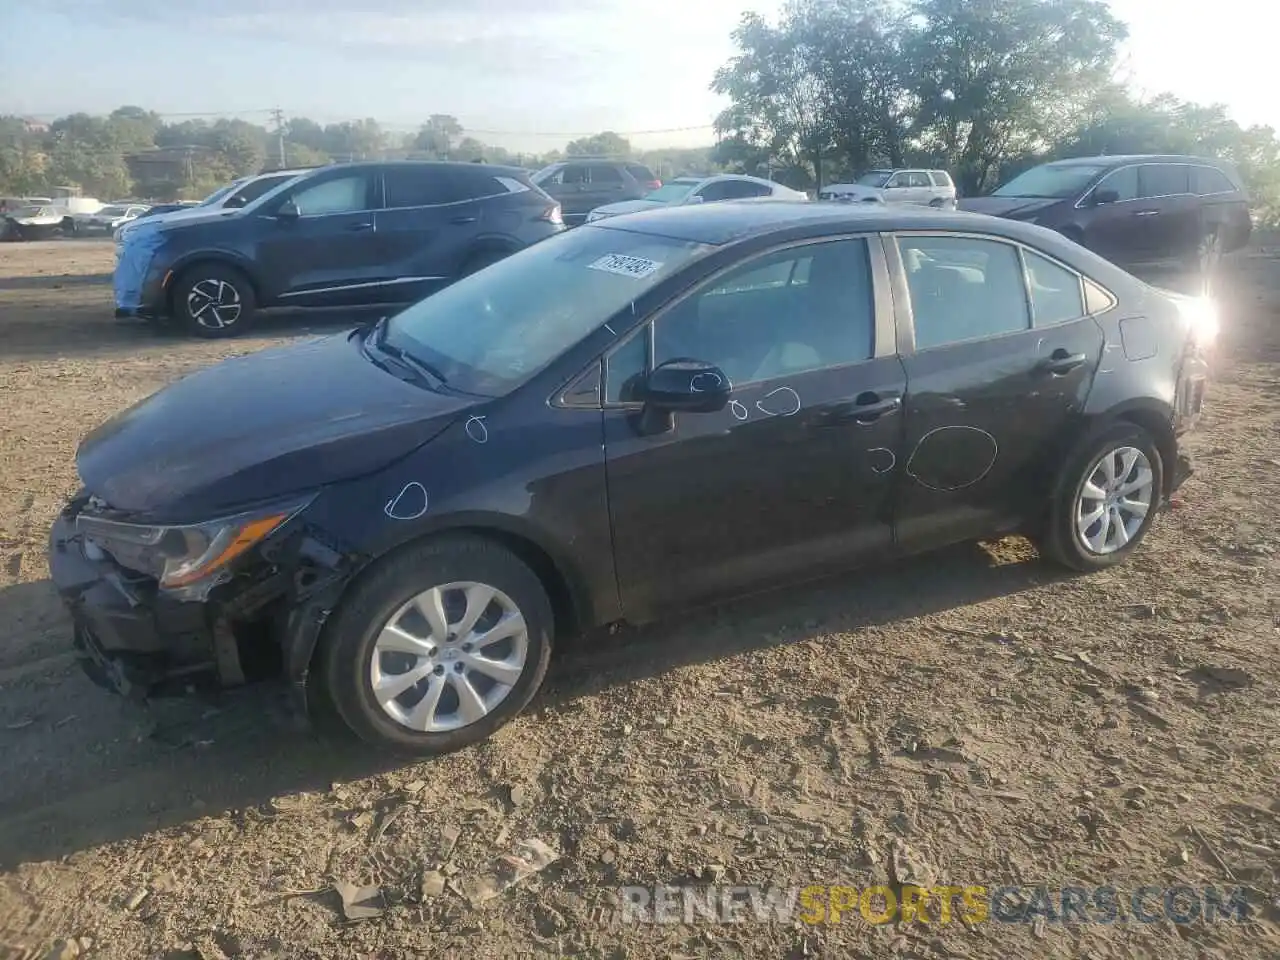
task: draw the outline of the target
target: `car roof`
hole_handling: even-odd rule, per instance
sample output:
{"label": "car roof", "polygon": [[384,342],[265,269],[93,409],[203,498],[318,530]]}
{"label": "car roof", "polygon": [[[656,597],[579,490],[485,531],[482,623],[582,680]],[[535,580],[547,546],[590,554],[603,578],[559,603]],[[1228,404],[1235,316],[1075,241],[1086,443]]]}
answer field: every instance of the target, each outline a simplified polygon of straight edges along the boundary
{"label": "car roof", "polygon": [[478,172],[494,176],[525,177],[530,176],[525,168],[512,165],[480,164],[468,161],[410,160],[390,160],[388,161],[364,161],[330,164],[298,171],[298,173],[315,173],[337,169],[356,171],[367,170],[382,170],[396,168],[416,168],[453,169],[471,173]]}
{"label": "car roof", "polygon": [[907,206],[820,204],[785,199],[760,198],[751,200],[663,207],[590,224],[591,228],[621,230],[713,245],[723,245],[756,236],[796,228],[812,227],[815,233],[872,232],[907,229],[962,231],[966,230],[1013,236],[1017,228],[1015,222],[973,213],[943,211],[932,208]]}
{"label": "car roof", "polygon": [[1104,155],[1084,157],[1068,158],[1049,162],[1044,165],[1055,166],[1096,165],[1117,166],[1138,162],[1157,162],[1203,164],[1217,167],[1223,165],[1223,161],[1217,159],[1189,155],[1135,154],[1133,155]]}

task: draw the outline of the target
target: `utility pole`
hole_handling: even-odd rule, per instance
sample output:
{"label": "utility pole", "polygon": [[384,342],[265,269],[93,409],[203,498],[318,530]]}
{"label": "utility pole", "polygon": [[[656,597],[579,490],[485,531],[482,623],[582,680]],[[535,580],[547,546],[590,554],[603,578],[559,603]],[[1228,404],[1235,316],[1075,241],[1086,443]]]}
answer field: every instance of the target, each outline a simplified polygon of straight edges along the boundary
{"label": "utility pole", "polygon": [[285,138],[285,124],[283,111],[278,107],[271,110],[272,118],[275,123],[278,140],[278,161],[280,169],[284,169],[287,165],[286,159]]}

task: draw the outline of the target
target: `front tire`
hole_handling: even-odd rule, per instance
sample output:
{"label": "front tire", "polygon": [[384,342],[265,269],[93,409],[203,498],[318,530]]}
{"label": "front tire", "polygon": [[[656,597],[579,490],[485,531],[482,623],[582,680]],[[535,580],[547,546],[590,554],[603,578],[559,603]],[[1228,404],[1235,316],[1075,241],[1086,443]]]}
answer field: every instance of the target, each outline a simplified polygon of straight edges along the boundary
{"label": "front tire", "polygon": [[1086,438],[1068,455],[1056,485],[1047,526],[1040,549],[1049,560],[1084,573],[1107,568],[1124,562],[1146,536],[1161,505],[1165,466],[1152,434],[1136,424],[1118,422]]}
{"label": "front tire", "polygon": [[252,286],[245,275],[236,269],[215,263],[196,264],[184,271],[174,286],[172,294],[172,314],[187,332],[199,337],[212,339],[236,336],[244,331],[251,325],[256,308],[256,297]]}
{"label": "front tire", "polygon": [[450,537],[411,545],[386,560],[357,582],[325,627],[317,657],[322,689],[345,724],[363,741],[401,753],[424,756],[453,752],[485,739],[516,716],[534,696],[546,675],[554,628],[552,606],[540,579],[518,557],[496,543],[473,537]]}

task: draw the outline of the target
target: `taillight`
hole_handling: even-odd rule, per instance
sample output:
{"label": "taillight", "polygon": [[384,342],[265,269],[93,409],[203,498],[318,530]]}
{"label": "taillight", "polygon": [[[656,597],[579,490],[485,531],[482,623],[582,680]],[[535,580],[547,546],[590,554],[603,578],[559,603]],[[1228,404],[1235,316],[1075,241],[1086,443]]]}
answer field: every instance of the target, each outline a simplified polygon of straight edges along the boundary
{"label": "taillight", "polygon": [[563,225],[561,205],[557,203],[547,207],[537,219],[555,225]]}
{"label": "taillight", "polygon": [[649,190],[656,190],[662,186],[662,181],[659,179],[653,179],[644,184],[645,188]]}

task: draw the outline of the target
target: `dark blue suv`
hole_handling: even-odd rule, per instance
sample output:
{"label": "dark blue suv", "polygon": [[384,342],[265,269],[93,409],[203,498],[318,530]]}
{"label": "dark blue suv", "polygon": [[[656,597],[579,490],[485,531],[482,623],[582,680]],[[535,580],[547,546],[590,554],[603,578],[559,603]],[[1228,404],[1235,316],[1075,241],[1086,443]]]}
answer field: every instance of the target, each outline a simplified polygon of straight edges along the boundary
{"label": "dark blue suv", "polygon": [[118,244],[114,284],[116,315],[175,320],[195,335],[208,338],[233,336],[248,328],[259,308],[357,306],[413,302],[438,288],[564,229],[559,203],[531,183],[525,170],[484,164],[432,162],[373,162],[334,165],[309,171],[282,184],[241,208],[188,213],[137,224]]}

